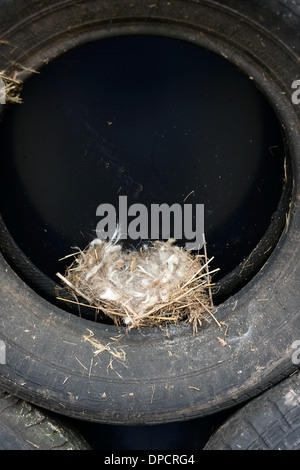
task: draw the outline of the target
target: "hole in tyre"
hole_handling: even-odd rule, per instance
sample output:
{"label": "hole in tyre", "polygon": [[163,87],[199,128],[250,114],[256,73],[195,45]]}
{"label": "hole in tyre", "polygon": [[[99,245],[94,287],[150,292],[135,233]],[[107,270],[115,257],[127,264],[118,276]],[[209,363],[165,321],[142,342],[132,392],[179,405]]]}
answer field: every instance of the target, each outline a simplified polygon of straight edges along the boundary
{"label": "hole in tyre", "polygon": [[[204,206],[204,228],[209,257],[214,257],[210,269],[221,268],[212,279],[216,283],[214,302],[221,302],[248,282],[259,269],[276,244],[283,226],[289,190],[284,171],[288,161],[281,126],[271,106],[252,81],[231,64],[215,54],[192,44],[178,40],[151,36],[123,36],[89,43],[67,52],[45,66],[24,84],[22,105],[6,108],[0,128],[1,178],[2,251],[24,280],[43,296],[66,309],[94,320],[95,310],[57,301],[55,290],[57,272],[64,272],[70,262],[66,256],[78,247],[82,250],[96,237],[97,209],[101,204],[111,204],[120,218],[120,197],[126,197],[127,207],[142,203],[149,211],[153,204]],[[124,239],[125,248],[138,250],[152,239],[150,231],[144,240]],[[259,256],[246,262],[260,243]],[[184,246],[187,240],[184,233],[177,245]],[[111,322],[102,316],[99,321]],[[277,230],[269,230],[275,223]]]}

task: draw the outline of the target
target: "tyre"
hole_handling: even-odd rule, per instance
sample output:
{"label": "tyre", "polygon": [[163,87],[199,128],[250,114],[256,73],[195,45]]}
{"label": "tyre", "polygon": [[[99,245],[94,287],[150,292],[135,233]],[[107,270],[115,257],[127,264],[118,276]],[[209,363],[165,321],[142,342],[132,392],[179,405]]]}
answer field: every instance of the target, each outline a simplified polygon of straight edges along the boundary
{"label": "tyre", "polygon": [[0,392],[0,446],[1,450],[90,450],[89,446],[82,436],[75,430],[55,416],[33,406],[5,392]]}
{"label": "tyre", "polygon": [[[281,124],[285,143],[285,190],[265,235],[244,261],[218,284],[220,295],[215,314],[218,322],[205,323],[196,335],[188,325],[169,326],[167,332],[159,328],[126,331],[121,327],[90,321],[76,316],[50,301],[28,285],[12,266],[16,253],[10,251],[13,244],[2,221],[2,253],[0,268],[0,337],[5,351],[5,361],[0,366],[0,383],[4,390],[34,404],[75,418],[113,424],[156,424],[205,416],[244,402],[291,374],[298,367],[292,360],[294,342],[299,339],[299,283],[300,277],[299,252],[300,216],[299,211],[300,107],[291,100],[295,90],[291,87],[299,77],[299,49],[300,2],[252,0],[246,3],[235,0],[217,1],[192,1],[178,0],[169,2],[100,0],[80,2],[58,1],[50,6],[34,0],[26,2],[20,1],[1,1],[0,68],[18,86],[29,81],[34,71],[42,71],[43,65],[70,49],[90,41],[124,35],[156,35],[187,41],[214,52],[233,64],[251,79],[271,104]],[[19,255],[18,266],[21,270],[32,269],[26,256]],[[34,268],[32,284],[37,284],[41,273]],[[50,283],[47,291],[55,289]]]}
{"label": "tyre", "polygon": [[300,446],[300,431],[299,374],[298,372],[265,392],[260,396],[243,407],[226,421],[221,428],[216,431],[204,448],[206,450],[299,450]]}

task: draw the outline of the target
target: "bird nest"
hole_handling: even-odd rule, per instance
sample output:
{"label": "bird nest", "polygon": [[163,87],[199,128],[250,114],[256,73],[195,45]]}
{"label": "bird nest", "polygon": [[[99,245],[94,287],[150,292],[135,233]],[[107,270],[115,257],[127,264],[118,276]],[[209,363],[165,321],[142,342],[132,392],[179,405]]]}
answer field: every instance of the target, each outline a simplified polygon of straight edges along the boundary
{"label": "bird nest", "polygon": [[211,275],[214,271],[209,272],[209,262],[206,253],[202,255],[195,255],[181,247],[176,246],[173,239],[166,242],[156,241],[150,245],[134,251],[126,250],[115,238],[109,241],[94,239],[85,250],[76,252],[74,261],[67,269],[63,277],[59,272],[57,275],[79,304],[84,304],[101,311],[113,320],[116,325],[124,325],[130,328],[156,326],[168,323],[174,324],[184,320],[192,324],[195,330],[206,320],[214,318],[211,285]]}

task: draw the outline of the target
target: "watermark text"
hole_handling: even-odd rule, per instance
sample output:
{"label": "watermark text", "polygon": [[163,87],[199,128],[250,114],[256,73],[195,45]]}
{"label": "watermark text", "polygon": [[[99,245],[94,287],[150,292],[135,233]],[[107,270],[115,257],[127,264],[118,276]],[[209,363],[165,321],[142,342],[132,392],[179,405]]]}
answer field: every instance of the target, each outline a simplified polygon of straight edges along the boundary
{"label": "watermark text", "polygon": [[4,82],[0,77],[0,105],[2,104],[6,104],[6,87]]}
{"label": "watermark text", "polygon": [[292,355],[292,363],[296,365],[299,365],[300,363],[300,340],[295,340],[292,344],[292,348],[296,350],[295,351]]}
{"label": "watermark text", "polygon": [[5,341],[0,340],[0,364],[6,364],[6,346],[4,342]]}
{"label": "watermark text", "polygon": [[116,208],[111,204],[103,204],[99,205],[96,211],[96,216],[101,218],[96,227],[96,234],[99,239],[112,239],[118,225],[120,232],[118,238],[122,240],[128,239],[135,240],[167,240],[171,238],[178,240],[185,240],[185,246],[187,250],[198,250],[202,248],[203,244],[204,222],[204,204],[185,204],[181,205],[176,203],[170,206],[166,203],[160,204],[151,204],[150,210],[146,205],[136,203],[128,206],[127,200],[127,196],[119,196],[118,218]]}
{"label": "watermark text", "polygon": [[297,105],[300,104],[300,79],[293,81],[292,85],[292,89],[293,89],[297,90],[292,93],[292,103]]}

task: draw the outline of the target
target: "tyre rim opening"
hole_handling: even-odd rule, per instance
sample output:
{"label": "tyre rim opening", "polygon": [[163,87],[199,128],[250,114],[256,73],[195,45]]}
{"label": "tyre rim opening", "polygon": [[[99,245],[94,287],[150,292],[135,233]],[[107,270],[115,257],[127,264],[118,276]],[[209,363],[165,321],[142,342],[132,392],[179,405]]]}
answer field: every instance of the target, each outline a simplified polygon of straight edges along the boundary
{"label": "tyre rim opening", "polygon": [[[211,268],[221,268],[214,280],[221,283],[250,254],[265,234],[277,209],[283,190],[285,149],[281,126],[269,103],[251,80],[234,66],[214,53],[190,43],[170,38],[141,35],[114,37],[86,44],[69,51],[50,62],[24,84],[23,104],[6,109],[0,129],[1,147],[1,213],[4,223],[13,239],[33,265],[45,275],[38,290],[43,295],[43,282],[47,279],[58,282],[54,273],[63,271],[70,260],[60,261],[76,246],[83,248],[94,238],[98,219],[96,209],[101,204],[111,204],[117,208],[120,196],[127,196],[128,204],[141,203],[148,208],[153,204],[204,204],[204,226],[209,256],[215,256]],[[138,248],[141,240],[124,240],[125,245]],[[13,266],[11,250],[2,250]],[[33,281],[26,272],[19,272],[29,284]]]}

